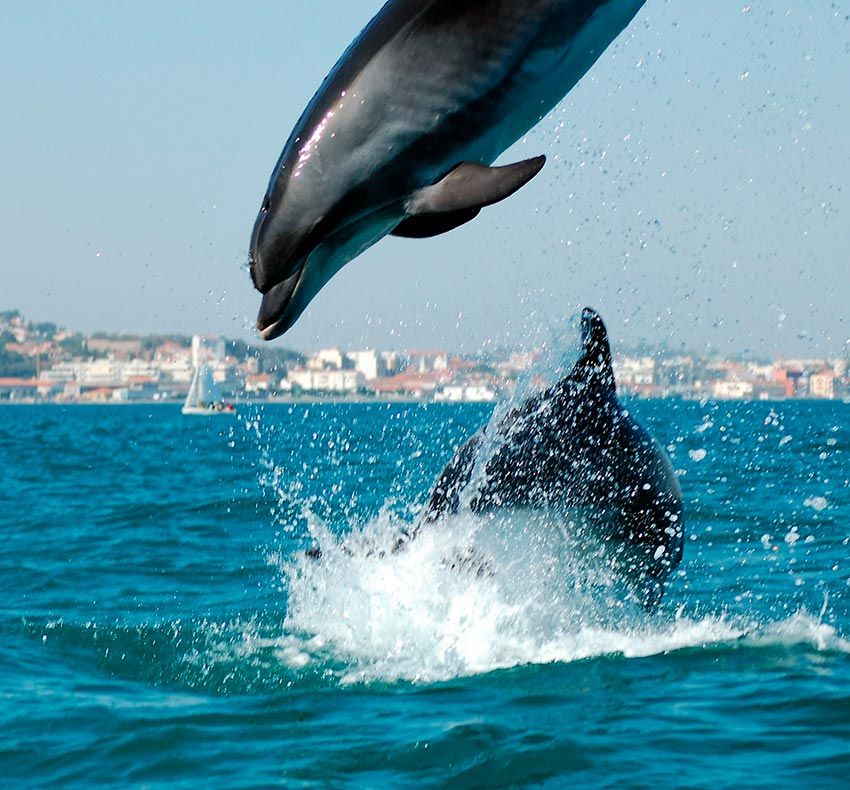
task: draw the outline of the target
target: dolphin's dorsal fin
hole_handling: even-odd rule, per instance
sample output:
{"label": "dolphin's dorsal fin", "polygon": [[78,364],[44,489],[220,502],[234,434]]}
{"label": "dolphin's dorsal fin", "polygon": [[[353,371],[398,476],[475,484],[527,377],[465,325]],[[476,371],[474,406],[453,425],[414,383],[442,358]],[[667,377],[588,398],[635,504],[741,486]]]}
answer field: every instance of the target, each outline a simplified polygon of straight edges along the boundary
{"label": "dolphin's dorsal fin", "polygon": [[607,331],[601,318],[596,311],[590,308],[585,308],[582,312],[581,322],[582,334],[581,340],[582,346],[582,355],[576,363],[570,376],[573,381],[580,381],[593,384],[606,390],[615,391],[615,383],[611,354]]}
{"label": "dolphin's dorsal fin", "polygon": [[437,183],[414,192],[404,206],[409,216],[393,231],[393,235],[413,237],[433,236],[450,230],[473,219],[480,209],[498,202],[510,196],[539,173],[546,161],[545,155],[504,166],[490,167],[477,163],[466,162],[459,164]]}

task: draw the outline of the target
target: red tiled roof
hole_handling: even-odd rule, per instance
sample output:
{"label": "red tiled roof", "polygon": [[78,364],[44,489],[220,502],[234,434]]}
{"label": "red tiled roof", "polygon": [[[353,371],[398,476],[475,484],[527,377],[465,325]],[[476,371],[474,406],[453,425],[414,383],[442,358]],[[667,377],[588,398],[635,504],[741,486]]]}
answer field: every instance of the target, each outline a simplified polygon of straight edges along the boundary
{"label": "red tiled roof", "polygon": [[394,376],[375,379],[370,382],[369,388],[377,392],[400,392],[423,391],[430,389],[434,389],[437,383],[435,377],[404,374],[399,374]]}
{"label": "red tiled roof", "polygon": [[55,386],[53,382],[36,379],[17,378],[11,377],[9,378],[0,378],[0,387],[27,387],[31,388],[50,387]]}

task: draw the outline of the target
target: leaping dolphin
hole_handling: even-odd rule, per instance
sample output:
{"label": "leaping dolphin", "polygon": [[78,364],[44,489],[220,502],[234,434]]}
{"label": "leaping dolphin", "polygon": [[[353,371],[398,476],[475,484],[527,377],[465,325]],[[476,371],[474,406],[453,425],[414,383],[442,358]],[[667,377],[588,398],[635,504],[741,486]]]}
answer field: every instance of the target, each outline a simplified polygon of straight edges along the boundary
{"label": "leaping dolphin", "polygon": [[557,508],[580,515],[576,538],[607,543],[615,565],[626,572],[622,576],[633,583],[643,603],[649,610],[660,601],[668,575],[681,562],[684,538],[680,487],[666,454],[618,400],[607,333],[599,314],[588,308],[582,314],[582,355],[570,373],[554,386],[522,403],[497,423],[478,432],[456,454],[436,482],[423,518],[408,539],[414,538],[419,531],[457,511],[464,504],[474,512],[485,512],[500,508]]}
{"label": "leaping dolphin", "polygon": [[497,157],[546,115],[575,85],[639,11],[646,0],[389,0],[338,61],[296,124],[275,167],[254,227],[250,247],[250,269],[254,286],[264,295],[256,325],[266,341],[280,336],[292,326],[316,294],[342,266],[388,234],[418,238],[435,236],[472,220],[482,208],[506,198],[533,178],[546,162],[543,156],[502,167],[490,167]]}

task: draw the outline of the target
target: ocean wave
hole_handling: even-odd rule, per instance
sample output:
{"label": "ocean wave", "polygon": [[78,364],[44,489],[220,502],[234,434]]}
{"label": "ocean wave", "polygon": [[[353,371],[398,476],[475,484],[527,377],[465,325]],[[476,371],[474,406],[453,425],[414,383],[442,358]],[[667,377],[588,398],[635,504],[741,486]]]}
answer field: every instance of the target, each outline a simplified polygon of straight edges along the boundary
{"label": "ocean wave", "polygon": [[[804,645],[819,650],[850,652],[850,643],[822,618],[801,610],[782,620],[765,620],[748,616],[745,612],[690,613],[670,602],[654,615],[646,614],[596,551],[584,552],[542,517],[529,512],[493,519],[462,517],[424,532],[401,551],[393,552],[400,528],[386,514],[358,532],[339,539],[315,522],[311,528],[322,549],[321,559],[271,556],[270,561],[280,564],[288,591],[285,636],[276,655],[292,668],[305,668],[332,655],[345,665],[339,679],[344,683],[383,681],[437,682],[521,666],[580,661],[605,656],[639,658],[677,651],[726,645],[751,648],[778,645]],[[453,559],[469,556],[470,546],[476,558],[486,558],[485,573]]]}

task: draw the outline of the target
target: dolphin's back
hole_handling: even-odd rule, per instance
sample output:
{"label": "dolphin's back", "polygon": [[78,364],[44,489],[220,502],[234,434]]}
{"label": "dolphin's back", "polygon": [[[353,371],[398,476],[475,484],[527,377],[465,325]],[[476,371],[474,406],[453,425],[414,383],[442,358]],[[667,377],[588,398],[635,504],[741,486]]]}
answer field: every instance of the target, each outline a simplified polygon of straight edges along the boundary
{"label": "dolphin's back", "polygon": [[598,314],[588,309],[582,314],[583,353],[568,376],[549,389],[523,402],[499,421],[479,431],[453,457],[434,486],[422,523],[435,522],[464,508],[480,513],[504,507],[581,509],[600,529],[602,538],[624,547],[647,581],[647,600],[656,601],[663,588],[663,581],[681,560],[683,543],[681,492],[673,469],[663,450],[618,400],[607,333]]}
{"label": "dolphin's back", "polygon": [[[352,173],[373,174],[375,164],[397,157],[444,118],[485,94],[507,74],[527,42],[541,5],[551,5],[551,1],[532,0],[527,4],[494,0],[390,0],[341,56],[305,110],[288,139],[270,180],[270,191],[282,176],[296,172],[306,144],[322,149],[323,171],[331,172],[327,161],[334,147],[341,153],[334,165]],[[324,144],[331,139],[346,143],[338,147]],[[415,172],[418,163],[411,157],[407,167]],[[485,17],[492,23],[484,26],[475,22]],[[352,162],[351,150],[361,153]],[[343,175],[336,169],[334,179]]]}
{"label": "dolphin's back", "polygon": [[[322,178],[349,185],[391,163],[397,192],[401,193],[444,175],[447,148],[456,150],[455,156],[487,164],[532,126],[570,89],[644,3],[639,0],[390,0],[342,55],[296,124],[272,175],[270,190],[299,169],[314,150]],[[559,73],[570,58],[577,59],[571,74]],[[541,98],[541,80],[555,83]],[[535,97],[528,107],[515,111],[530,96]],[[602,20],[598,25],[587,25],[596,16]]]}
{"label": "dolphin's back", "polygon": [[503,168],[490,168],[497,157],[541,119],[573,87],[638,11],[645,0],[390,0],[349,47],[317,91],[290,135],[274,170],[253,229],[250,250],[253,285],[264,295],[257,324],[266,340],[280,335],[289,328],[320,289],[341,267],[389,233],[416,238],[445,233],[473,219],[482,208],[505,199],[538,173],[544,156]]}

